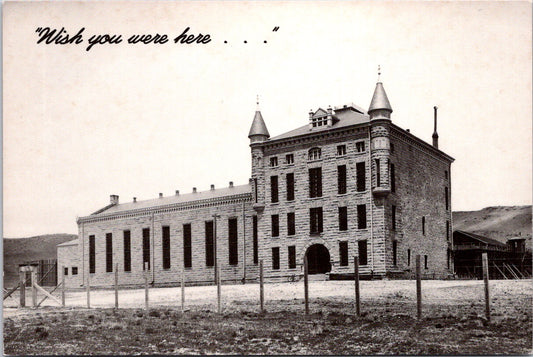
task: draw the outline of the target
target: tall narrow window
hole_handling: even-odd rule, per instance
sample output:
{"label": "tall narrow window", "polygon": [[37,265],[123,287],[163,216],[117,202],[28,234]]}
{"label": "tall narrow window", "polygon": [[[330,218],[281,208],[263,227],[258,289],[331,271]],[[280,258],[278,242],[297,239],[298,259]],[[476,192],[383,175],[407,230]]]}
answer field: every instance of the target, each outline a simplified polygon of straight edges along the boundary
{"label": "tall narrow window", "polygon": [[287,201],[293,201],[294,199],[294,173],[288,173],[286,176],[287,197]]}
{"label": "tall narrow window", "polygon": [[191,224],[184,224],[183,227],[183,263],[185,268],[191,268],[192,266],[192,237]]}
{"label": "tall narrow window", "polygon": [[450,221],[446,221],[446,238],[448,242],[450,238]]}
{"label": "tall narrow window", "polygon": [[287,154],[286,157],[286,164],[294,164],[294,155],[292,154]]}
{"label": "tall narrow window", "polygon": [[447,249],[447,269],[450,269],[450,249]]}
{"label": "tall narrow window", "polygon": [[229,248],[229,265],[238,265],[238,235],[237,222],[237,218],[231,218],[228,220]]}
{"label": "tall narrow window", "polygon": [[338,194],[345,194],[347,191],[346,183],[347,179],[346,172],[346,165],[341,165],[337,167],[338,185]]}
{"label": "tall narrow window", "polygon": [[106,233],[106,272],[112,272],[113,270],[113,254],[112,237],[112,233]]}
{"label": "tall narrow window", "polygon": [[379,159],[375,159],[376,177],[376,187],[380,187],[381,185],[381,174],[380,161]]}
{"label": "tall narrow window", "polygon": [[296,268],[296,253],[295,246],[289,246],[288,249],[288,267],[289,269],[293,269]]}
{"label": "tall narrow window", "polygon": [[146,262],[149,270],[150,268],[150,229],[145,227],[142,231],[143,241],[143,271],[145,268]]}
{"label": "tall narrow window", "polygon": [[279,270],[280,268],[280,260],[279,247],[273,247],[272,250],[272,269],[275,270]]}
{"label": "tall narrow window", "polygon": [[407,251],[407,265],[410,266],[411,260],[411,251],[409,248]]}
{"label": "tall narrow window", "polygon": [[278,237],[279,235],[279,215],[271,215],[271,227],[272,237]]}
{"label": "tall narrow window", "polygon": [[322,207],[319,207],[315,208],[311,208],[310,211],[310,233],[321,233],[323,230],[323,214]]}
{"label": "tall narrow window", "polygon": [[445,187],[445,207],[447,211],[449,208],[449,196],[448,187]]}
{"label": "tall narrow window", "polygon": [[170,250],[170,227],[168,226],[163,226],[162,229],[162,261],[163,269],[170,269],[171,265]]}
{"label": "tall narrow window", "polygon": [[396,206],[394,205],[392,205],[391,210],[391,216],[392,230],[396,230]]}
{"label": "tall narrow window", "polygon": [[356,165],[356,170],[357,188],[357,192],[361,192],[365,191],[366,187],[366,175],[365,162],[358,162]]}
{"label": "tall narrow window", "polygon": [[205,239],[206,261],[206,266],[210,267],[214,266],[214,225],[213,221],[206,221],[205,224]]}
{"label": "tall narrow window", "polygon": [[445,180],[448,180],[448,172],[446,169],[444,172]]}
{"label": "tall narrow window", "polygon": [[367,227],[367,222],[366,205],[357,205],[358,221],[358,229],[366,229]]}
{"label": "tall narrow window", "polygon": [[428,269],[428,256],[426,255],[424,255],[424,268],[427,269]]}
{"label": "tall narrow window", "polygon": [[340,266],[348,266],[348,242],[346,241],[343,241],[339,242],[339,248],[340,262]]}
{"label": "tall narrow window", "polygon": [[253,258],[254,264],[258,264],[258,227],[257,216],[254,215],[253,218]]}
{"label": "tall narrow window", "polygon": [[366,265],[368,264],[367,257],[367,241],[365,240],[360,240],[362,241],[358,241],[358,246],[359,264],[362,265]]}
{"label": "tall narrow window", "polygon": [[339,220],[339,229],[340,231],[344,231],[348,230],[348,220],[347,207],[340,207],[338,208]]}
{"label": "tall narrow window", "polygon": [[309,169],[309,190],[310,196],[311,198],[316,197],[322,197],[322,174],[320,166],[319,168],[315,168]]}
{"label": "tall narrow window", "polygon": [[66,277],[68,274],[68,267],[64,267],[64,272],[63,273]]}
{"label": "tall narrow window", "polygon": [[89,238],[89,272],[91,273],[95,273],[95,237],[94,235],[90,235]]}
{"label": "tall narrow window", "polygon": [[356,150],[359,154],[360,153],[365,151],[365,142],[363,141],[358,141],[360,142],[356,142]]}
{"label": "tall narrow window", "polygon": [[291,213],[287,213],[287,235],[292,236],[290,235],[295,235],[295,213],[293,212],[289,212]]}
{"label": "tall narrow window", "polygon": [[257,203],[258,201],[258,182],[257,178],[255,178],[253,179],[254,183],[254,202]]}
{"label": "tall narrow window", "polygon": [[425,216],[423,216],[422,219],[422,234],[424,235],[426,234],[425,225]]}
{"label": "tall narrow window", "polygon": [[131,271],[131,233],[129,230],[125,230],[123,233],[124,259],[124,271],[128,272]]}
{"label": "tall narrow window", "polygon": [[396,185],[395,182],[395,166],[394,164],[390,164],[390,178],[391,192],[395,192]]}
{"label": "tall narrow window", "polygon": [[393,262],[393,266],[397,266],[397,241],[393,240],[395,241],[392,241],[392,248]]}
{"label": "tall narrow window", "polygon": [[278,176],[272,176],[270,177],[271,187],[271,202],[274,203],[278,202],[279,199],[278,194]]}

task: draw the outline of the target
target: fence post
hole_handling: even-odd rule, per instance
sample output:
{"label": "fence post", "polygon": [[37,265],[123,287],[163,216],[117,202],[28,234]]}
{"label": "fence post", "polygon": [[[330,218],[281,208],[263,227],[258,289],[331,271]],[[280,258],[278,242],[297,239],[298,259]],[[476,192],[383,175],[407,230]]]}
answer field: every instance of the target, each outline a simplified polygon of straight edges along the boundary
{"label": "fence post", "polygon": [[220,267],[217,263],[216,274],[217,272],[217,300],[218,312],[220,315],[221,311],[221,282],[220,271]]}
{"label": "fence post", "polygon": [[308,263],[307,254],[305,254],[304,259],[304,288],[305,308],[305,314],[308,315],[309,313],[308,293]]}
{"label": "fence post", "polygon": [[65,268],[66,267],[62,266],[62,274],[61,289],[62,305],[64,308],[65,304],[65,299],[66,301],[65,294]]}
{"label": "fence post", "polygon": [[149,273],[148,268],[148,262],[145,262],[144,264],[145,272],[144,270],[145,286],[145,309],[148,310],[149,308],[149,286],[148,281],[149,281],[148,277]]}
{"label": "fence post", "polygon": [[24,271],[19,271],[19,279],[20,295],[19,299],[20,301],[20,307],[25,307],[26,283],[26,272]]}
{"label": "fence post", "polygon": [[119,308],[118,291],[118,263],[116,263],[115,266],[114,286],[115,290],[115,308],[117,309]]}
{"label": "fence post", "polygon": [[422,306],[421,285],[421,274],[420,259],[420,255],[416,255],[416,286],[417,306],[417,319],[420,320],[422,316]]}
{"label": "fence post", "polygon": [[32,301],[32,305],[34,308],[37,307],[37,289],[35,286],[36,283],[37,285],[36,273],[35,269],[32,265],[31,272],[31,279]]}
{"label": "fence post", "polygon": [[490,309],[489,288],[489,281],[488,260],[488,256],[486,252],[482,254],[483,276],[484,282],[485,304],[485,312],[487,320],[488,321],[490,321]]}
{"label": "fence post", "polygon": [[260,263],[259,268],[259,273],[260,293],[260,312],[263,313],[264,311],[264,290],[263,271],[263,260],[261,259],[259,263]]}
{"label": "fence post", "polygon": [[354,272],[355,290],[356,314],[359,318],[360,316],[360,299],[359,278],[359,260],[358,256],[354,256]]}
{"label": "fence post", "polygon": [[90,273],[88,273],[87,276],[86,292],[87,294],[87,308],[90,309]]}
{"label": "fence post", "polygon": [[182,313],[184,312],[185,294],[185,278],[184,269],[182,266],[181,275],[181,309]]}

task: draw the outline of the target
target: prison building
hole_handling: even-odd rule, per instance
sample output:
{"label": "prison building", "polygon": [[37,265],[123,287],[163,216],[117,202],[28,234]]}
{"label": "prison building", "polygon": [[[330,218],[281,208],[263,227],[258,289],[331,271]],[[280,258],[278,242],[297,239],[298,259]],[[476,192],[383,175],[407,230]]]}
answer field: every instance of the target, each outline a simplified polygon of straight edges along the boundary
{"label": "prison building", "polygon": [[[90,279],[91,285],[104,286],[113,284],[117,263],[120,284],[135,285],[143,283],[146,268],[152,284],[165,285],[179,283],[182,270],[187,284],[214,284],[216,265],[220,268],[222,282],[244,282],[257,280],[259,260],[263,261],[265,279],[272,281],[296,280],[302,277],[304,257],[308,259],[309,273],[330,277],[353,276],[354,257],[358,257],[361,276],[382,277],[405,277],[413,274],[416,256],[420,254],[423,274],[434,277],[444,277],[454,270],[450,254],[452,238],[451,175],[452,158],[438,148],[437,119],[435,106],[433,144],[429,144],[393,123],[391,106],[382,83],[378,81],[368,111],[352,103],[333,108],[311,110],[304,126],[271,138],[259,106],[255,113],[249,133],[251,156],[251,178],[247,184],[200,191],[163,196],[149,200],[120,203],[117,195],[111,195],[109,204],[96,212],[78,219],[79,237],[77,244],[58,247],[59,266],[76,266],[77,275],[70,274],[66,282],[72,286],[82,286]],[[69,254],[62,254],[63,249],[69,249]]]}

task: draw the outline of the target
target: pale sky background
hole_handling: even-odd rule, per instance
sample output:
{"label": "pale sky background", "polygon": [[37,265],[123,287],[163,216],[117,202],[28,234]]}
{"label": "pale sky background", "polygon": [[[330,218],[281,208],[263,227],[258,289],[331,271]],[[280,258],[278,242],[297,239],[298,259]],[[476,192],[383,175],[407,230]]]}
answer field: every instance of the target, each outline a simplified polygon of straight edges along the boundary
{"label": "pale sky background", "polygon": [[[85,216],[109,203],[109,194],[119,194],[121,202],[156,198],[159,192],[172,196],[177,188],[183,193],[228,185],[229,180],[245,185],[251,173],[248,131],[254,115],[256,94],[260,94],[261,110],[272,137],[307,123],[309,110],[353,102],[367,109],[376,83],[378,63],[382,68],[382,80],[393,109],[392,121],[426,141],[431,142],[434,104],[439,106],[439,147],[457,160],[452,165],[452,209],[457,210],[476,210],[487,206],[532,204],[532,27],[530,2],[244,2],[90,3],[3,3],[3,237],[22,237],[58,232],[77,233],[76,216]],[[166,33],[172,39],[189,26],[189,33],[211,34],[212,41],[205,45],[127,45],[126,40],[131,34]],[[37,45],[36,27],[64,27],[72,35],[85,26],[83,45]],[[123,42],[118,45],[96,45],[88,52],[84,50],[91,34],[122,34]]]}

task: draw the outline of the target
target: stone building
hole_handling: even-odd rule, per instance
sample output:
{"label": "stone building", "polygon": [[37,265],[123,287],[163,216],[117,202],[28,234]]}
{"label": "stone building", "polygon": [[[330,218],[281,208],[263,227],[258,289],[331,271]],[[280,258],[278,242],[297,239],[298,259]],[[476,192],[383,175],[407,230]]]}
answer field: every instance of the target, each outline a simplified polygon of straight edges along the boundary
{"label": "stone building", "polygon": [[435,108],[435,129],[432,146],[391,122],[392,109],[382,84],[378,81],[368,111],[353,104],[310,111],[307,125],[274,137],[270,136],[260,110],[256,111],[249,134],[252,160],[252,176],[248,184],[223,188],[183,194],[178,191],[173,196],[121,203],[116,195],[111,196],[110,204],[90,215],[78,218],[79,240],[70,245],[58,246],[58,266],[67,266],[67,282],[72,286],[82,286],[90,277],[91,285],[112,285],[117,265],[121,284],[134,285],[143,283],[143,270],[148,268],[151,283],[159,285],[174,284],[180,281],[182,269],[188,284],[209,284],[215,282],[215,265],[220,265],[222,282],[256,281],[258,274],[258,262],[263,259],[265,277],[269,280],[291,280],[301,278],[304,255],[308,256],[310,274],[327,274],[331,277],[353,276],[353,256],[359,256],[360,274],[376,277],[407,276],[414,271],[415,255],[420,255],[424,275],[443,277],[453,270],[450,254],[452,224],[450,168],[454,159],[439,150]]}

